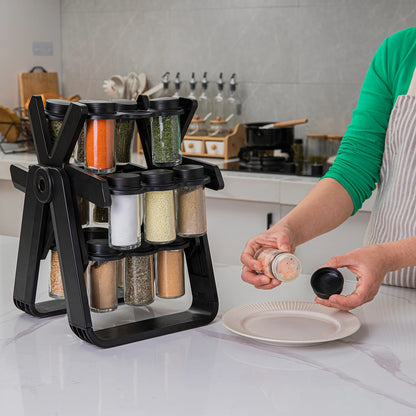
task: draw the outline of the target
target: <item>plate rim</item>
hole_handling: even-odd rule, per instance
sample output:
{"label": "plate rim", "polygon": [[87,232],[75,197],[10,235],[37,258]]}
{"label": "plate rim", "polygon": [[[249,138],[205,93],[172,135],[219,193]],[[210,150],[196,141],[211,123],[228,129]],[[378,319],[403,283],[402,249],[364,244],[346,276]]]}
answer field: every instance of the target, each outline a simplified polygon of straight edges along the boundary
{"label": "plate rim", "polygon": [[[337,309],[324,306],[314,302],[296,301],[266,301],[237,306],[224,313],[221,319],[224,326],[230,331],[240,336],[254,340],[271,344],[289,346],[304,346],[324,343],[338,340],[350,336],[359,330],[361,326],[361,322],[357,316],[349,311],[344,311]],[[342,329],[342,323],[339,319],[339,316],[348,317],[347,319],[352,320],[353,324],[349,330],[345,332],[339,331],[331,337],[318,338],[314,339],[296,340],[289,340],[270,338],[259,336],[238,330],[229,323],[230,317],[246,312],[259,312],[252,309],[262,308],[266,311],[278,311],[283,309],[272,309],[277,307],[287,307],[283,311],[287,312],[294,311],[298,312],[303,311],[307,312],[312,309],[316,309],[312,312],[328,316],[330,316],[337,321]],[[246,319],[248,315],[240,317],[241,320]]]}

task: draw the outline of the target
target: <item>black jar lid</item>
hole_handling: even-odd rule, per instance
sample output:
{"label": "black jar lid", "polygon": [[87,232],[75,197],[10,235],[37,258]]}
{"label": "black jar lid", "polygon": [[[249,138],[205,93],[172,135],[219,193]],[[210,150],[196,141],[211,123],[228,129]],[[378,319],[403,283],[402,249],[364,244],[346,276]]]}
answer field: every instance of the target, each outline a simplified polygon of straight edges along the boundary
{"label": "black jar lid", "polygon": [[84,229],[83,227],[83,232],[85,240],[86,241],[94,239],[107,239],[108,237],[108,228],[102,227],[85,227]]}
{"label": "black jar lid", "polygon": [[177,236],[175,240],[174,241],[167,244],[159,245],[156,247],[158,252],[163,251],[173,251],[182,250],[189,247],[189,242],[187,239]]}
{"label": "black jar lid", "polygon": [[141,177],[140,173],[123,173],[115,173],[106,175],[107,182],[110,188],[110,192],[114,194],[138,194],[142,189],[141,181]]}
{"label": "black jar lid", "polygon": [[88,107],[88,119],[114,119],[118,117],[118,115],[116,111],[116,107],[114,102],[106,100],[83,99],[78,102],[84,104]]}
{"label": "black jar lid", "polygon": [[132,250],[126,251],[125,254],[126,257],[137,257],[141,256],[141,257],[145,256],[152,255],[157,252],[157,248],[155,246],[142,241],[141,245],[138,247]]}
{"label": "black jar lid", "polygon": [[92,239],[87,241],[87,246],[88,256],[90,260],[97,261],[107,261],[118,260],[124,257],[124,253],[116,250],[112,248],[108,245],[108,239]]}
{"label": "black jar lid", "polygon": [[319,269],[318,269],[312,274],[310,282],[313,290],[315,294],[319,297],[324,299],[328,299],[331,295],[336,294],[340,294],[343,288],[344,280],[342,273],[337,269],[329,267],[324,267]]}
{"label": "black jar lid", "polygon": [[46,99],[45,110],[45,115],[51,120],[58,121],[62,121],[71,103],[71,101],[62,99],[48,99],[47,101]]}
{"label": "black jar lid", "polygon": [[147,118],[151,118],[155,112],[152,110],[148,110],[138,109],[137,102],[132,100],[126,99],[112,99],[111,102],[114,102],[116,110],[119,114],[119,118],[123,120],[133,120]]}
{"label": "black jar lid", "polygon": [[179,105],[179,98],[173,97],[159,97],[161,98],[150,99],[150,108],[156,111],[155,116],[166,116],[182,114],[184,111]]}
{"label": "black jar lid", "polygon": [[157,191],[172,190],[178,187],[174,179],[174,174],[172,170],[166,169],[151,169],[141,173],[141,178],[144,191]]}
{"label": "black jar lid", "polygon": [[180,185],[188,186],[193,185],[202,185],[207,183],[210,181],[210,177],[204,174],[204,167],[200,165],[192,164],[183,165],[177,166],[173,168],[174,175],[176,182]]}

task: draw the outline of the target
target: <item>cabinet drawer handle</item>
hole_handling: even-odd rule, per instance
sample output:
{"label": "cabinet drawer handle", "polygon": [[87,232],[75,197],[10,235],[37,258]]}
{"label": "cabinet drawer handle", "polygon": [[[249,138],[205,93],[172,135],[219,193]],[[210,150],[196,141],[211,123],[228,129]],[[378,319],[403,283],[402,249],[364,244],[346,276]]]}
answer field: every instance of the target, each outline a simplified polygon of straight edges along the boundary
{"label": "cabinet drawer handle", "polygon": [[216,150],[217,149],[217,145],[213,144],[212,143],[211,148],[212,150]]}
{"label": "cabinet drawer handle", "polygon": [[189,143],[188,146],[191,150],[194,146],[194,144],[193,143]]}

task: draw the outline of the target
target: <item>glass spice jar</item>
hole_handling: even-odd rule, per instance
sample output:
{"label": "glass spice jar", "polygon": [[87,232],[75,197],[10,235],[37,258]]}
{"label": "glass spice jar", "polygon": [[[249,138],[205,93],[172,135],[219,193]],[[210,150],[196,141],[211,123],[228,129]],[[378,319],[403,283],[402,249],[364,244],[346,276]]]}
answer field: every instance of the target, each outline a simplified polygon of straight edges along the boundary
{"label": "glass spice jar", "polygon": [[218,116],[217,116],[215,120],[211,120],[210,123],[211,125],[208,132],[208,135],[214,137],[224,137],[230,134],[230,129],[229,129],[227,121],[220,118],[222,117]]}
{"label": "glass spice jar", "polygon": [[176,239],[176,227],[175,204],[174,189],[178,188],[174,180],[173,171],[165,169],[154,169],[141,172],[142,183],[144,190],[144,237],[147,242],[153,244],[164,244],[172,242]]}
{"label": "glass spice jar", "polygon": [[205,120],[200,118],[198,114],[192,120],[190,124],[187,132],[187,136],[207,136],[208,132],[208,130],[205,123]]}
{"label": "glass spice jar", "polygon": [[180,146],[181,142],[180,115],[185,111],[179,107],[179,98],[173,97],[163,97],[150,100],[150,108],[155,111],[154,115],[151,120],[151,126],[152,138],[151,142],[152,152],[152,161],[155,166],[160,167],[169,167],[179,165],[182,159],[181,148]]}
{"label": "glass spice jar", "polygon": [[159,298],[177,298],[183,296],[185,292],[184,277],[184,253],[183,249],[174,249],[161,251],[156,253],[156,293]]}
{"label": "glass spice jar", "polygon": [[117,271],[118,261],[125,255],[121,252],[113,249],[108,245],[108,240],[104,239],[94,239],[87,241],[87,246],[89,261],[87,269],[87,289],[90,309],[94,312],[108,312],[117,309],[118,304],[117,289]]}
{"label": "glass spice jar", "polygon": [[110,247],[121,250],[130,250],[139,246],[141,242],[141,211],[140,194],[142,190],[141,183],[141,178],[139,173],[114,173],[106,176],[111,194],[111,205],[109,211],[109,243]]}
{"label": "glass spice jar", "polygon": [[64,291],[62,278],[59,259],[58,252],[56,247],[52,247],[50,251],[51,260],[50,263],[50,268],[49,291],[49,296],[53,298],[60,299],[64,299]]}
{"label": "glass spice jar", "polygon": [[53,145],[58,138],[63,122],[63,120],[71,102],[67,100],[59,99],[47,99],[45,105],[45,114],[48,124],[49,132],[52,143]]}
{"label": "glass spice jar", "polygon": [[306,161],[309,165],[316,164],[322,164],[326,162],[328,156],[327,153],[327,136],[324,134],[307,134],[307,154]]}
{"label": "glass spice jar", "polygon": [[254,254],[254,258],[260,262],[263,270],[257,273],[263,274],[271,278],[284,282],[290,281],[295,279],[301,274],[301,264],[299,259],[294,255],[288,252],[281,251],[277,249],[269,247],[262,247]]}
{"label": "glass spice jar", "polygon": [[178,166],[173,168],[174,176],[178,186],[176,193],[177,221],[177,235],[184,237],[191,237],[204,235],[207,231],[206,209],[205,192],[204,185],[210,181],[209,177],[205,175],[203,166],[190,164]]}
{"label": "glass spice jar", "polygon": [[116,164],[114,144],[115,144],[115,120],[119,117],[115,109],[115,105],[112,101],[96,100],[80,100],[80,103],[86,104],[88,108],[88,116],[85,125],[85,165],[86,169],[94,173],[102,174],[111,173],[116,170]]}
{"label": "glass spice jar", "polygon": [[154,254],[157,250],[152,246],[144,243],[141,247],[127,253],[125,260],[124,287],[124,302],[129,305],[138,306],[148,305],[154,301]]}

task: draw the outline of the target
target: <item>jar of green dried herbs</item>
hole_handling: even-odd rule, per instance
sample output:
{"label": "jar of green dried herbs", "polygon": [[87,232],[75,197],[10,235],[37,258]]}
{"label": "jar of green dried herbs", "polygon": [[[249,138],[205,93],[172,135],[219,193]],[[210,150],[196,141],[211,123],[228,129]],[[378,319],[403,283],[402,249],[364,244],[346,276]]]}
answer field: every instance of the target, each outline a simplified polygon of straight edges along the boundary
{"label": "jar of green dried herbs", "polygon": [[129,305],[138,306],[148,305],[154,301],[154,254],[156,251],[155,247],[145,243],[140,247],[127,253],[125,259],[124,288],[124,302]]}
{"label": "jar of green dried herbs", "polygon": [[152,161],[155,166],[162,167],[169,167],[179,165],[182,159],[180,146],[181,142],[180,115],[185,111],[179,105],[179,98],[173,97],[163,97],[150,100],[150,108],[154,110],[156,114],[151,118],[152,146]]}
{"label": "jar of green dried herbs", "polygon": [[45,105],[45,115],[48,123],[48,127],[52,144],[58,139],[59,135],[67,109],[68,109],[71,102],[67,100],[59,99],[47,99]]}

